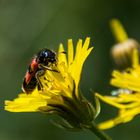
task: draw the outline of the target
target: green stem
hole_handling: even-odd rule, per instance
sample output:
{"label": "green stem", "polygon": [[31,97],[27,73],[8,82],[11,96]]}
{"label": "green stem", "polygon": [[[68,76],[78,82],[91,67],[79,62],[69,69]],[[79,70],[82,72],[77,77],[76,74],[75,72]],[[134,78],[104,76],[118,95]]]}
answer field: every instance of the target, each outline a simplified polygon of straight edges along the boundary
{"label": "green stem", "polygon": [[100,140],[112,140],[108,135],[98,128],[96,124],[95,124],[93,121],[92,126],[90,129],[94,134],[100,138]]}

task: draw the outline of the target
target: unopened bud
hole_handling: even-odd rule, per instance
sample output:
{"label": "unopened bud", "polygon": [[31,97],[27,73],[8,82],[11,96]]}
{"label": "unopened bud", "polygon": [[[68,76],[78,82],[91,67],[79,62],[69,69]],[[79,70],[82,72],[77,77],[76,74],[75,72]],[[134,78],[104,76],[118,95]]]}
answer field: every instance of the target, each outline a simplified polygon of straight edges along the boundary
{"label": "unopened bud", "polygon": [[124,41],[113,46],[111,50],[111,54],[114,60],[117,67],[122,70],[126,68],[127,68],[132,65],[132,59],[133,51],[134,49],[138,49],[138,50],[140,49],[140,45],[136,40],[132,39],[128,39]]}

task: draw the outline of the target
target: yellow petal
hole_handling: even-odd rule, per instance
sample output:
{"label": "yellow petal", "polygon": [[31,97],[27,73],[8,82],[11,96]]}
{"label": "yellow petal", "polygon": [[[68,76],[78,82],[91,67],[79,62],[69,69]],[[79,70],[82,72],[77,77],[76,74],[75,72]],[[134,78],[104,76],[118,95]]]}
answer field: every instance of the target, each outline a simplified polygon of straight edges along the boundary
{"label": "yellow petal", "polygon": [[102,122],[98,124],[98,127],[101,129],[109,129],[121,123],[125,123],[131,121],[136,115],[140,113],[140,108],[138,107],[133,109],[127,110],[120,110],[118,116],[115,118]]}
{"label": "yellow petal", "polygon": [[133,52],[133,68],[137,68],[139,65],[139,57],[138,50],[136,48]]}
{"label": "yellow petal", "polygon": [[115,126],[117,124],[113,123],[115,122],[112,118],[111,120],[105,121],[98,124],[98,128],[104,130],[105,129],[109,129]]}
{"label": "yellow petal", "polygon": [[75,59],[79,60],[80,54],[81,54],[82,44],[82,39],[79,39],[78,44],[77,42],[76,50]]}
{"label": "yellow petal", "polygon": [[24,93],[19,94],[19,97],[15,99],[12,101],[5,101],[5,110],[12,112],[35,112],[39,111],[39,108],[47,105],[46,99],[42,98],[40,94],[39,96],[37,92],[33,92],[32,94],[28,94],[28,95]]}
{"label": "yellow petal", "polygon": [[69,39],[68,42],[68,64],[69,66],[73,63],[74,51],[72,39]]}
{"label": "yellow petal", "polygon": [[58,52],[58,62],[60,63],[64,62],[67,67],[67,60],[65,52],[63,45],[64,44],[60,44]]}
{"label": "yellow petal", "polygon": [[89,50],[88,49],[90,42],[90,37],[87,37],[84,43],[83,47],[83,51]]}
{"label": "yellow petal", "polygon": [[106,103],[107,103],[113,106],[121,109],[125,108],[125,105],[120,104],[113,101],[108,97],[110,96],[103,96],[97,93],[95,94],[97,98],[98,96],[98,98]]}
{"label": "yellow petal", "polygon": [[121,23],[118,19],[113,19],[112,21],[111,19],[110,26],[111,24],[111,29],[115,37],[118,42],[122,42],[128,39],[127,33],[126,32]]}

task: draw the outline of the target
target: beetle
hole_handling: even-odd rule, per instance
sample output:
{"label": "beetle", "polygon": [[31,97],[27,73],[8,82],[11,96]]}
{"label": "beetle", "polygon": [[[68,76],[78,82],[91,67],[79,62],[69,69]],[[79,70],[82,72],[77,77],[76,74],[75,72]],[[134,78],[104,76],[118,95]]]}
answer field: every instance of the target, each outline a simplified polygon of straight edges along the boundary
{"label": "beetle", "polygon": [[43,87],[39,79],[39,77],[43,75],[44,73],[45,75],[45,71],[48,70],[52,71],[56,71],[51,68],[51,64],[52,65],[57,63],[56,53],[53,51],[45,48],[45,49],[42,50],[37,53],[33,58],[29,66],[28,67],[28,68],[23,81],[22,88],[23,92],[26,92],[28,94],[32,92],[36,87],[37,86],[40,91]]}

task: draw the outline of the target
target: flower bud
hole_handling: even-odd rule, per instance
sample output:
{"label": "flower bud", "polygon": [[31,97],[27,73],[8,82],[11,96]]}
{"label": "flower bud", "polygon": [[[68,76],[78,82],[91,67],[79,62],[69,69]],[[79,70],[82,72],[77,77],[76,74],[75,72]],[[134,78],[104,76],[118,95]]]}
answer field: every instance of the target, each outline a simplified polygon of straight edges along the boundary
{"label": "flower bud", "polygon": [[138,49],[139,51],[140,45],[136,40],[132,39],[127,39],[126,41],[119,43],[113,46],[111,50],[111,54],[116,65],[120,70],[121,68],[121,70],[131,66],[132,64],[132,59],[133,51],[134,49]]}

